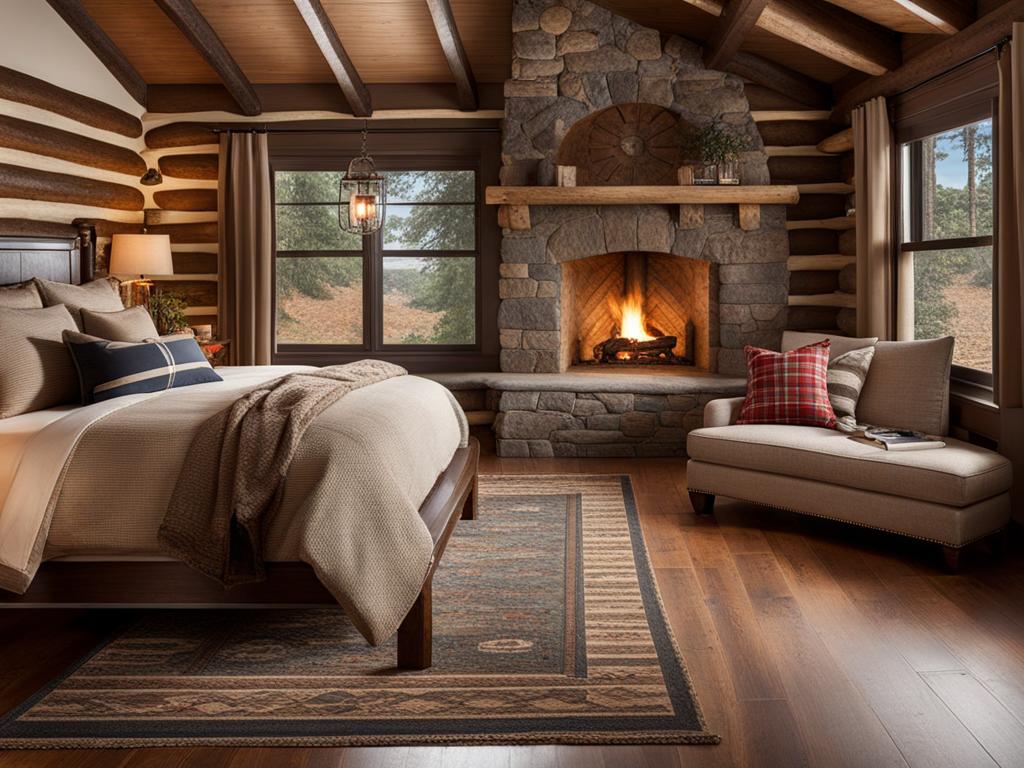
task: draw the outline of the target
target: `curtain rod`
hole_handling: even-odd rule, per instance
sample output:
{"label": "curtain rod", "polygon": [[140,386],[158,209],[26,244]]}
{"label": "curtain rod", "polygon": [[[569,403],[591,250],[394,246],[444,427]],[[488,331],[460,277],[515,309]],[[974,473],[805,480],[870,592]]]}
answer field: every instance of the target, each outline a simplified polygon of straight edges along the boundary
{"label": "curtain rod", "polygon": [[994,51],[999,52],[1005,45],[1011,41],[1011,36],[1005,36],[997,42],[973,55],[967,59],[956,64],[936,74],[921,82],[893,94],[890,98],[901,96],[946,76]]}
{"label": "curtain rod", "polygon": [[[227,127],[216,127],[211,130],[215,133],[262,133],[301,134],[361,134],[364,128],[326,128],[274,127],[265,123],[262,127],[243,128]],[[366,128],[366,133],[395,134],[441,132],[448,133],[495,133],[500,131],[500,127],[475,127],[423,128],[396,127],[388,128],[381,127],[377,128],[371,127]]]}

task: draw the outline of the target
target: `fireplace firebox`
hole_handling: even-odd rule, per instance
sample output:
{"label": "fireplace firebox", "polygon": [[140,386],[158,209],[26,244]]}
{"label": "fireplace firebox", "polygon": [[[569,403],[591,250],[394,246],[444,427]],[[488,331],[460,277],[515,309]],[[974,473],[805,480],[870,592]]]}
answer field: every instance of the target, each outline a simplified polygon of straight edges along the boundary
{"label": "fireplace firebox", "polygon": [[710,371],[709,338],[710,271],[708,262],[644,251],[601,255],[564,263],[562,270],[563,366],[684,365]]}

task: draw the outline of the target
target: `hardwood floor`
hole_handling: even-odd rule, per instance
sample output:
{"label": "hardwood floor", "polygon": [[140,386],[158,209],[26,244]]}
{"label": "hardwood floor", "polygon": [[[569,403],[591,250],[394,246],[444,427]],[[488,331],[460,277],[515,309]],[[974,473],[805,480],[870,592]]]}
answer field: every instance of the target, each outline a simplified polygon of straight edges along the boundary
{"label": "hardwood floor", "polygon": [[[209,748],[0,753],[0,767],[57,766],[64,768],[169,766],[387,768],[584,768],[720,766],[910,766],[917,767],[1024,766],[1024,557],[1018,540],[1001,561],[982,549],[968,554],[961,575],[945,575],[937,549],[895,537],[719,498],[713,518],[697,518],[689,505],[683,460],[509,460],[486,455],[480,460],[483,473],[629,473],[632,477],[647,543],[667,610],[710,727],[722,736],[721,746],[398,748],[322,749],[227,749]],[[0,710],[6,711],[92,646],[113,617],[100,611],[0,611]]]}

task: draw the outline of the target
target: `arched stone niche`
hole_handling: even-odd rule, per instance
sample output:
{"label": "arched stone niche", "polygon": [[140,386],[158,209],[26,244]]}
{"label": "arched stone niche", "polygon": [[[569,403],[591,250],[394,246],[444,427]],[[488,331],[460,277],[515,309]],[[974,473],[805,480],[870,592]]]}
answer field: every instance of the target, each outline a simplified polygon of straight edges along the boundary
{"label": "arched stone niche", "polygon": [[663,107],[648,103],[628,103],[609,107],[581,119],[571,126],[556,153],[556,164],[576,167],[577,184],[599,186],[634,185],[673,185],[677,183],[677,170],[683,161],[686,128],[678,116]]}

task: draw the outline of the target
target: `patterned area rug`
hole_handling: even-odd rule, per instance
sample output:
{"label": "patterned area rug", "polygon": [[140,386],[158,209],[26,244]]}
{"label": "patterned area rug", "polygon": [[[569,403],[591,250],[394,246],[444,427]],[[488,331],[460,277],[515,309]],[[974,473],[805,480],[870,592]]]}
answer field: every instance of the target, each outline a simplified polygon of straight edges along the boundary
{"label": "patterned area rug", "polygon": [[267,610],[162,610],[143,613],[135,624],[116,633],[73,669],[0,721],[0,748],[214,745],[310,745],[718,743],[706,729],[661,603],[646,552],[629,478],[613,475],[513,476],[480,477],[480,519],[460,523],[434,579],[434,667],[424,672],[396,673],[394,644],[370,648],[338,609],[322,608]]}

